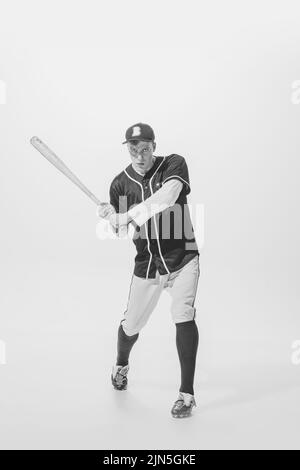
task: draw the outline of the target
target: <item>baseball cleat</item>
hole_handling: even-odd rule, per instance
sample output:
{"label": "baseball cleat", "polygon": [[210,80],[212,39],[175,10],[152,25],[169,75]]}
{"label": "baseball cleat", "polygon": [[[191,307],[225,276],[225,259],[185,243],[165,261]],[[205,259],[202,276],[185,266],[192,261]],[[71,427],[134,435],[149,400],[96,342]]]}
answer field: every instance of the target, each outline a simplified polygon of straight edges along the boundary
{"label": "baseball cleat", "polygon": [[123,366],[118,366],[118,365],[113,367],[111,377],[112,384],[115,390],[126,390],[128,382],[127,375],[129,369],[129,365]]}
{"label": "baseball cleat", "polygon": [[188,394],[180,392],[178,398],[175,402],[171,410],[171,413],[174,418],[181,418],[190,417],[192,413],[193,406],[197,406],[193,395]]}

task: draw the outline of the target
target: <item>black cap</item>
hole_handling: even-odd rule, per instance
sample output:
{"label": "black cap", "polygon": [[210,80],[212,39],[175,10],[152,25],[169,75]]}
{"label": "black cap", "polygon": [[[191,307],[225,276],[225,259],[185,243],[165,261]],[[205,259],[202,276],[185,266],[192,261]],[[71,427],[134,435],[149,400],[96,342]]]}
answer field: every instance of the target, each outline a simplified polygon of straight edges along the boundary
{"label": "black cap", "polygon": [[143,141],[149,141],[147,142],[153,141],[154,143],[155,137],[154,132],[152,128],[148,125],[143,123],[137,123],[127,129],[125,136],[125,140],[126,139],[123,143],[124,144],[128,142],[136,140]]}

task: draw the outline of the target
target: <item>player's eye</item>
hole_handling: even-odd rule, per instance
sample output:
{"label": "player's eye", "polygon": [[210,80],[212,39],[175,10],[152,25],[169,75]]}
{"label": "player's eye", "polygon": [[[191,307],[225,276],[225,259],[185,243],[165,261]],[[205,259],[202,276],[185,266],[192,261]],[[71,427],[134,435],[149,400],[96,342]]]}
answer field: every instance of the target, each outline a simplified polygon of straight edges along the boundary
{"label": "player's eye", "polygon": [[133,156],[135,156],[139,155],[139,153],[143,154],[143,155],[147,154],[150,150],[150,147],[147,147],[143,149],[139,152],[137,149],[133,148],[131,148],[130,151]]}

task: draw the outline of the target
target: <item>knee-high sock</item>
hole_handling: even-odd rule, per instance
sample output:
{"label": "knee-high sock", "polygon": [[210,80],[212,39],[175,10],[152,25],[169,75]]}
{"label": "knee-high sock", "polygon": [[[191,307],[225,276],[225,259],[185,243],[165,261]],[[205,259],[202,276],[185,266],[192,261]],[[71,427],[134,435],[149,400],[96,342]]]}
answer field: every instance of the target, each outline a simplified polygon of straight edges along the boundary
{"label": "knee-high sock", "polygon": [[197,351],[199,338],[198,329],[196,324],[194,320],[176,324],[176,343],[181,369],[181,383],[180,392],[190,393],[190,394],[194,395],[194,391],[193,386]]}
{"label": "knee-high sock", "polygon": [[117,365],[121,365],[123,366],[128,365],[128,361],[131,349],[138,338],[139,334],[139,333],[136,334],[132,336],[127,336],[123,329],[122,324],[120,324],[118,331],[117,352]]}

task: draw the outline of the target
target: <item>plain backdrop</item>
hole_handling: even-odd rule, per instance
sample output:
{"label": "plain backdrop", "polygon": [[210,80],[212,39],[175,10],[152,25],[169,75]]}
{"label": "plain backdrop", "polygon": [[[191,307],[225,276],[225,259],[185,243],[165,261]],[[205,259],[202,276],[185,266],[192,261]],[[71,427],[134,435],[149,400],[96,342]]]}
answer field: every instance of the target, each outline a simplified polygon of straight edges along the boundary
{"label": "plain backdrop", "polygon": [[[0,79],[7,95],[0,105],[0,257],[0,340],[5,342],[6,364],[0,364],[0,448],[9,449],[67,448],[122,449],[299,448],[300,366],[291,362],[292,343],[300,338],[299,299],[299,135],[300,105],[295,95],[300,74],[300,3],[288,1],[210,2],[115,2],[103,5],[98,2],[12,2],[1,9]],[[43,139],[101,200],[107,200],[110,180],[130,163],[126,147],[121,145],[126,128],[139,121],[151,124],[157,136],[157,155],[182,154],[188,163],[192,191],[188,202],[204,206],[200,263],[201,273],[196,304],[200,338],[196,377],[196,408],[193,418],[181,421],[171,419],[170,409],[178,394],[179,368],[168,298],[165,294],[133,350],[128,391],[121,395],[110,388],[110,369],[115,360],[117,327],[126,306],[135,250],[131,240],[99,240],[96,235],[96,206],[41,156],[28,142],[34,134]]]}

